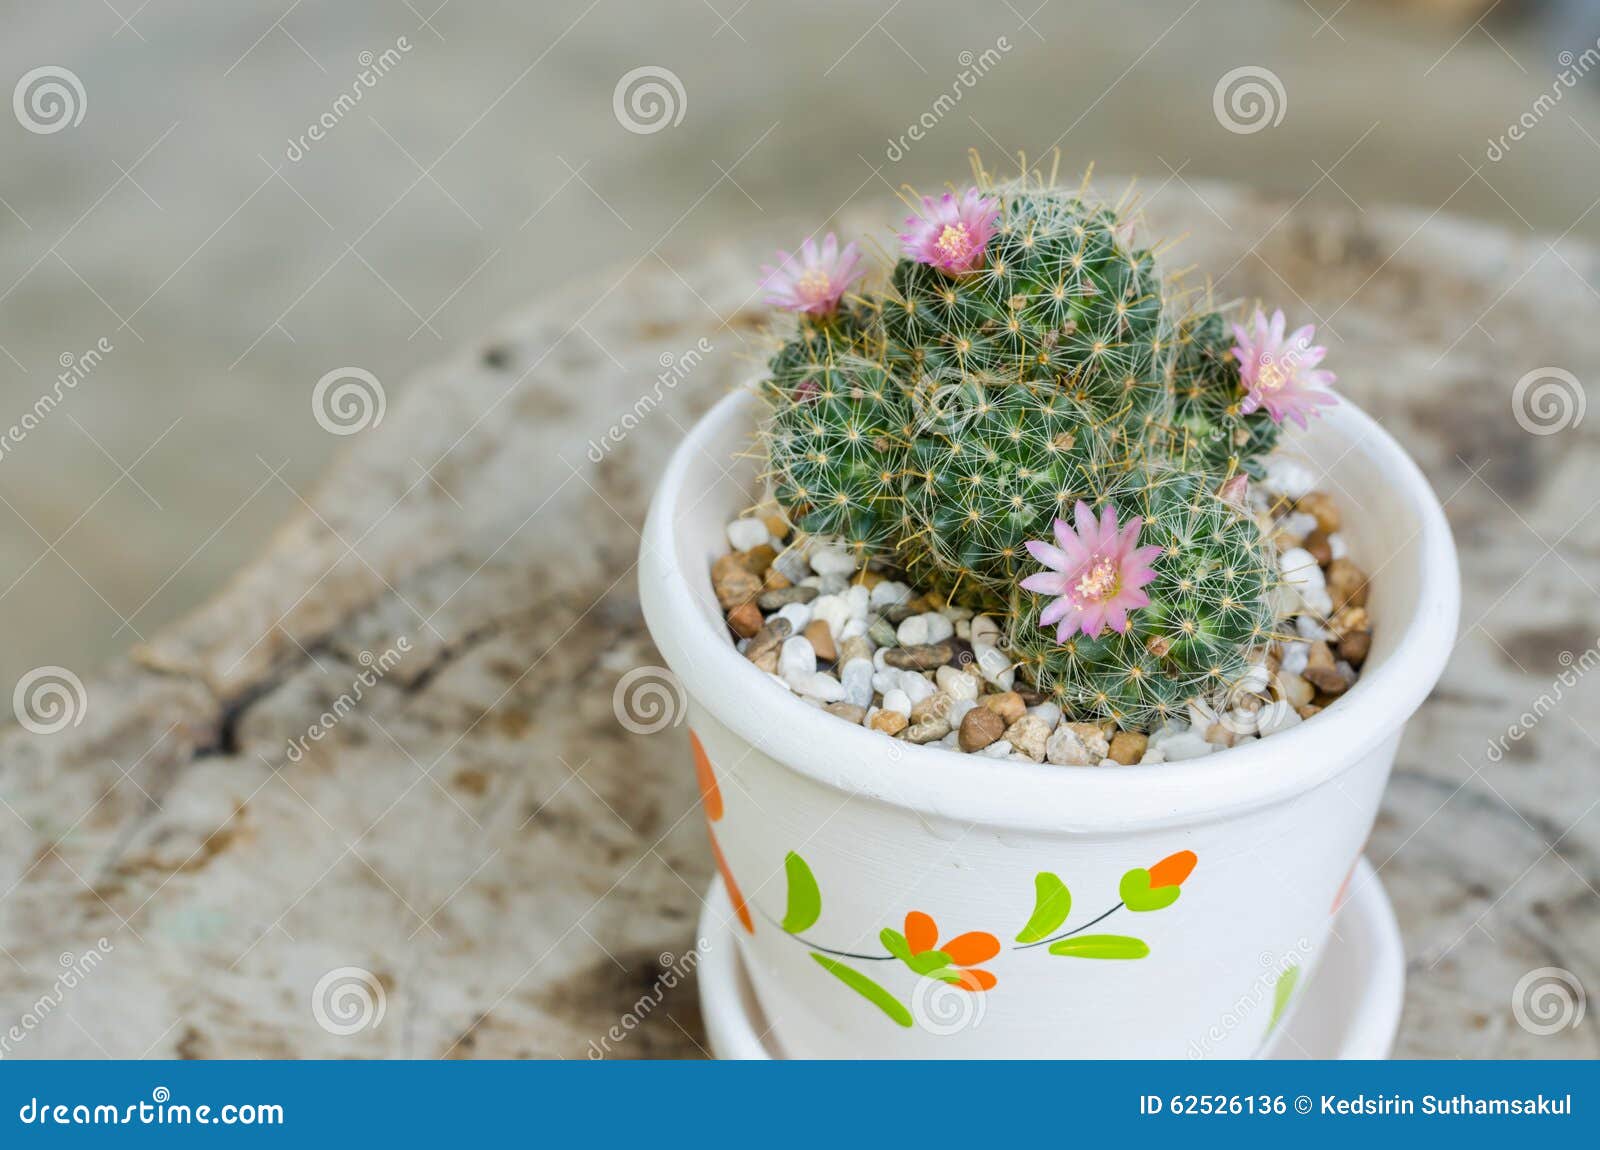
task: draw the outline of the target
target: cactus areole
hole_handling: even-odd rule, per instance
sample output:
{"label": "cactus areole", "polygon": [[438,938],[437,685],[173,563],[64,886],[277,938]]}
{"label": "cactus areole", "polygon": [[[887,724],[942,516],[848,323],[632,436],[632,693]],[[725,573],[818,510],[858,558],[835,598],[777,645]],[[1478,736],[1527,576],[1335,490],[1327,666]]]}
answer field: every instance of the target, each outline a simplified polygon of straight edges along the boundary
{"label": "cactus areole", "polygon": [[903,254],[886,274],[859,267],[856,245],[810,239],[767,271],[768,302],[793,314],[760,386],[768,409],[758,434],[772,494],[801,532],[847,543],[861,562],[899,571],[928,591],[995,616],[1023,678],[1074,716],[1148,727],[1229,690],[1273,637],[1279,573],[1273,549],[1240,497],[1241,483],[1258,475],[1285,418],[1301,423],[1335,398],[1310,326],[1286,335],[1283,316],[1217,311],[1158,270],[1156,251],[1134,246],[1135,220],[1128,212],[1025,170],[1015,181],[997,182],[975,162],[975,185],[920,199],[899,237]]}

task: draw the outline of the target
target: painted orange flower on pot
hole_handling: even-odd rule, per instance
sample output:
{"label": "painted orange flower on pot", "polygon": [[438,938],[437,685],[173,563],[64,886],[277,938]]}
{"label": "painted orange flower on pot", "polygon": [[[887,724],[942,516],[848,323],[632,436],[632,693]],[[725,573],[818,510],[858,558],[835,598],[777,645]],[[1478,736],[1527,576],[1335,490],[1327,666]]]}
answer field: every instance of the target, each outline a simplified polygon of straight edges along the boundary
{"label": "painted orange flower on pot", "polygon": [[1000,949],[999,940],[992,934],[979,931],[963,933],[940,944],[938,926],[932,917],[920,911],[907,913],[904,925],[903,955],[893,939],[884,938],[887,947],[918,973],[938,978],[969,991],[978,992],[993,988],[997,981],[993,974],[977,965],[998,956]]}

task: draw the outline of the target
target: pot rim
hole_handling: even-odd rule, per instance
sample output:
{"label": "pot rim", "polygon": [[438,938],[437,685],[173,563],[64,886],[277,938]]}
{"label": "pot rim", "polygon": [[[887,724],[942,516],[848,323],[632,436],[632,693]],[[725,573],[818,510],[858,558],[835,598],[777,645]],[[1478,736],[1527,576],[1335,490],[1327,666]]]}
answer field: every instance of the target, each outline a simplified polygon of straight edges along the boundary
{"label": "pot rim", "polygon": [[[662,473],[641,538],[640,594],[646,622],[667,664],[693,700],[723,725],[788,769],[852,796],[867,796],[899,808],[963,823],[1053,832],[1126,832],[1198,822],[1290,800],[1337,776],[1399,730],[1433,689],[1454,646],[1459,610],[1459,571],[1451,532],[1439,501],[1415,462],[1377,422],[1347,399],[1323,415],[1382,478],[1394,497],[1416,515],[1419,582],[1415,611],[1386,659],[1362,675],[1336,706],[1269,738],[1183,762],[1106,768],[1061,766],[992,759],[892,740],[808,705],[753,666],[710,621],[678,562],[675,518],[690,468],[699,455],[718,458],[710,443],[723,437],[732,420],[753,420],[759,398],[743,386],[717,403],[687,434]],[[696,576],[709,591],[709,555]]]}

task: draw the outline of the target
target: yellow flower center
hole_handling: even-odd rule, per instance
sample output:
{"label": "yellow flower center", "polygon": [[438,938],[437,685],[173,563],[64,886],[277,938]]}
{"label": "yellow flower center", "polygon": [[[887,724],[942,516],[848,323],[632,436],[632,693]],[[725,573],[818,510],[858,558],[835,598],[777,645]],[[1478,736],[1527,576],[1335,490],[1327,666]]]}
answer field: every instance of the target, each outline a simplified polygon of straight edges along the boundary
{"label": "yellow flower center", "polygon": [[831,279],[825,270],[813,267],[808,270],[796,280],[797,289],[802,298],[814,302],[827,298],[831,290]]}
{"label": "yellow flower center", "polygon": [[1102,601],[1116,592],[1118,581],[1118,572],[1116,564],[1109,558],[1099,556],[1080,578],[1074,588],[1080,601]]}
{"label": "yellow flower center", "polygon": [[940,253],[949,261],[957,261],[965,258],[970,242],[970,236],[964,224],[957,223],[945,225],[936,244]]}
{"label": "yellow flower center", "polygon": [[1264,358],[1258,369],[1256,384],[1256,391],[1275,392],[1282,388],[1288,381],[1289,375],[1277,362],[1270,358]]}

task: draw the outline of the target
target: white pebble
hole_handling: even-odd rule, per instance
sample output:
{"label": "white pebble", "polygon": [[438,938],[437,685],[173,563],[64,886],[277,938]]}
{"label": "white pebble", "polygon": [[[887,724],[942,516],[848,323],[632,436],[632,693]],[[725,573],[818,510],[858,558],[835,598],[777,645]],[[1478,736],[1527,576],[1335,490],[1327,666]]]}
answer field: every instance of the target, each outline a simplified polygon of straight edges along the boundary
{"label": "white pebble", "polygon": [[1060,706],[1051,702],[1046,702],[1027,708],[1027,713],[1041,719],[1049,729],[1054,730],[1061,719],[1062,713]]}
{"label": "white pebble", "polygon": [[764,521],[757,518],[740,518],[729,523],[726,530],[728,541],[734,551],[746,551],[769,542],[770,533]]}
{"label": "white pebble", "polygon": [[1303,539],[1317,528],[1317,519],[1308,513],[1296,511],[1283,516],[1277,523],[1277,530],[1286,536],[1298,541]]}
{"label": "white pebble", "polygon": [[842,701],[845,697],[843,685],[833,675],[823,672],[815,672],[796,683],[796,690],[802,695],[828,703]]}
{"label": "white pebble", "polygon": [[882,709],[886,711],[895,711],[909,718],[911,708],[913,704],[904,691],[897,689],[892,689],[884,693]]}
{"label": "white pebble", "polygon": [[810,602],[812,618],[825,621],[828,625],[830,633],[837,638],[841,635],[845,623],[850,617],[850,610],[846,597],[836,594],[825,594]]}
{"label": "white pebble", "polygon": [[1163,753],[1158,749],[1148,749],[1139,761],[1139,765],[1153,765],[1160,764],[1166,761]]}
{"label": "white pebble", "polygon": [[972,623],[970,619],[962,619],[955,622],[955,633],[958,638],[965,639],[970,639]]}
{"label": "white pebble", "polygon": [[977,678],[950,665],[938,667],[935,673],[937,686],[957,700],[974,700],[978,697],[980,683]]}
{"label": "white pebble", "polygon": [[822,575],[834,574],[847,575],[855,571],[857,564],[855,558],[844,549],[828,547],[818,547],[810,557],[810,563],[813,570]]}
{"label": "white pebble", "polygon": [[862,707],[870,706],[874,693],[874,673],[871,662],[867,659],[858,658],[849,660],[840,671],[845,701]]}
{"label": "white pebble", "polygon": [[805,577],[799,580],[797,585],[802,586],[816,588],[820,592],[823,582],[823,576],[813,574]]}
{"label": "white pebble", "polygon": [[1179,761],[1202,757],[1211,753],[1214,748],[1200,733],[1192,730],[1175,736],[1165,741],[1160,748],[1167,761]]}
{"label": "white pebble", "polygon": [[936,692],[936,687],[919,673],[912,670],[906,669],[901,671],[898,685],[900,690],[910,699],[913,705],[917,704],[930,697]]}
{"label": "white pebble", "polygon": [[798,548],[791,547],[779,552],[772,566],[793,583],[801,583],[810,573],[810,568],[805,557]]}
{"label": "white pebble", "polygon": [[890,670],[886,661],[887,648],[879,648],[874,651],[872,658],[875,671],[882,672],[886,670]]}
{"label": "white pebble", "polygon": [[927,637],[923,642],[930,643],[939,643],[954,636],[954,623],[943,615],[936,612],[924,613],[921,618],[925,620]]}
{"label": "white pebble", "polygon": [[850,585],[847,576],[831,573],[819,576],[817,585],[819,590],[825,595],[841,595],[845,593]]}
{"label": "white pebble", "polygon": [[817,662],[815,650],[811,643],[803,636],[793,636],[784,642],[780,650],[779,661],[779,674],[781,678],[792,685],[816,672]]}
{"label": "white pebble", "polygon": [[867,624],[865,619],[853,617],[846,621],[835,637],[838,643],[842,643],[847,640],[865,635],[867,631]]}
{"label": "white pebble", "polygon": [[1308,641],[1327,640],[1331,638],[1331,633],[1325,629],[1315,617],[1308,615],[1300,615],[1295,617],[1295,627],[1300,638]]}
{"label": "white pebble", "polygon": [[924,614],[909,616],[900,623],[896,633],[899,643],[904,646],[922,645],[928,643],[928,616]]}
{"label": "white pebble", "polygon": [[999,739],[975,753],[991,758],[1000,759],[1007,758],[1012,752],[1012,745],[1008,739]]}
{"label": "white pebble", "polygon": [[1297,502],[1315,487],[1316,476],[1305,464],[1283,455],[1271,455],[1266,462],[1266,473],[1261,485],[1269,492]]}
{"label": "white pebble", "polygon": [[845,598],[850,618],[863,622],[863,629],[870,610],[870,590],[863,584],[853,584],[846,593]]}
{"label": "white pebble", "polygon": [[955,698],[946,710],[946,717],[950,722],[953,728],[958,728],[968,712],[978,706],[977,698]]}
{"label": "white pebble", "polygon": [[1331,559],[1340,559],[1348,556],[1348,546],[1341,533],[1336,532],[1328,535],[1328,541]]}
{"label": "white pebble", "polygon": [[1282,645],[1280,660],[1280,672],[1298,675],[1304,672],[1308,664],[1309,644],[1300,642],[1287,642]]}
{"label": "white pebble", "polygon": [[803,631],[811,620],[813,612],[811,606],[805,603],[794,602],[787,604],[778,610],[773,617],[787,619],[791,625],[791,633],[797,634]]}
{"label": "white pebble", "polygon": [[872,687],[879,693],[885,693],[899,688],[899,670],[895,668],[887,668],[873,672]]}
{"label": "white pebble", "polygon": [[953,729],[951,732],[936,742],[934,745],[949,749],[959,750],[959,732]]}
{"label": "white pebble", "polygon": [[985,679],[1005,691],[1011,690],[1014,683],[1015,672],[1008,659],[994,646],[974,642],[973,646],[976,663]]}
{"label": "white pebble", "polygon": [[1332,612],[1331,599],[1326,591],[1324,575],[1311,554],[1302,548],[1291,548],[1280,556],[1280,568],[1284,581],[1295,593],[1306,609],[1319,616],[1326,616]]}
{"label": "white pebble", "polygon": [[1000,640],[1001,631],[998,624],[993,618],[986,615],[974,617],[971,623],[969,633],[971,641],[975,646],[982,644],[990,646],[997,646]]}
{"label": "white pebble", "polygon": [[875,608],[882,608],[907,602],[912,598],[911,588],[905,584],[887,580],[877,584],[871,588],[869,597],[870,605]]}

